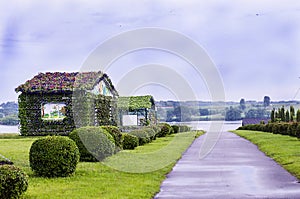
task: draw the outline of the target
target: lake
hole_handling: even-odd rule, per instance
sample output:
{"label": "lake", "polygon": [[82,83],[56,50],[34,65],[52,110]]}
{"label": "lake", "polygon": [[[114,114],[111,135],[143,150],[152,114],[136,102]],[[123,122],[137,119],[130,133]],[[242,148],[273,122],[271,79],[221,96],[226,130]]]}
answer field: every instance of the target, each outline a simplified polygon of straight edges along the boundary
{"label": "lake", "polygon": [[243,125],[241,120],[239,121],[201,121],[183,122],[176,122],[168,123],[171,125],[176,124],[180,124],[189,126],[193,129],[191,130],[201,130],[210,131],[215,129],[219,130],[224,131],[234,130]]}
{"label": "lake", "polygon": [[[220,125],[218,126],[222,128],[222,131],[234,130],[238,128],[238,127],[242,125],[242,121],[194,121],[190,122],[178,122],[168,123],[172,125],[175,124],[181,124],[190,126],[193,130],[203,130],[207,131],[211,130],[213,126],[215,126]],[[19,131],[18,126],[12,126],[0,125],[0,133],[19,133]],[[224,122],[223,123],[223,124],[220,123]]]}
{"label": "lake", "polygon": [[0,133],[19,133],[19,129],[18,126],[14,126],[0,125]]}

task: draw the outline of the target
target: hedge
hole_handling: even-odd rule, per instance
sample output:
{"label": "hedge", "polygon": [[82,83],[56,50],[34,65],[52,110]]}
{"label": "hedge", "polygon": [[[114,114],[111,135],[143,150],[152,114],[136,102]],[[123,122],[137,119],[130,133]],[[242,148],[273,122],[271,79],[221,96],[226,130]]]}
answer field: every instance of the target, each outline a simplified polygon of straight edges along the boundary
{"label": "hedge", "polygon": [[100,127],[88,126],[90,127],[82,127],[77,129],[70,133],[69,137],[73,140],[74,140],[79,149],[80,153],[80,161],[92,161],[90,162],[100,161],[111,155],[115,152],[115,141],[112,135],[110,134],[104,129]]}
{"label": "hedge", "polygon": [[111,125],[107,126],[102,126],[100,127],[104,129],[110,134],[111,134],[114,139],[116,147],[116,152],[117,152],[123,149],[123,143],[122,143],[123,141],[122,134],[118,127],[114,126],[110,126]]}
{"label": "hedge", "polygon": [[187,132],[191,130],[191,128],[189,126],[185,125],[173,125],[171,126],[172,128],[174,133],[176,133]]}
{"label": "hedge", "polygon": [[122,135],[123,141],[123,149],[127,149],[132,150],[139,145],[139,141],[138,137],[135,136],[127,133],[123,133]]}
{"label": "hedge", "polygon": [[48,177],[66,177],[71,175],[75,172],[77,164],[79,161],[79,150],[74,141],[67,137],[59,136],[48,136],[34,141],[30,149],[29,158],[30,166],[34,172],[37,176]]}
{"label": "hedge", "polygon": [[147,132],[148,131],[146,131],[143,129],[138,129],[140,130],[136,130],[129,132],[130,135],[134,135],[134,136],[138,137],[139,143],[140,146],[148,143],[151,142],[151,139]]}
{"label": "hedge", "polygon": [[277,134],[287,135],[300,138],[300,123],[298,122],[289,122],[291,123],[283,122],[275,122],[277,123],[259,124],[252,124],[239,127],[238,130],[247,130],[260,131],[272,133]]}
{"label": "hedge", "polygon": [[27,174],[17,167],[13,165],[0,165],[0,198],[4,199],[17,198],[18,198],[27,190],[28,186],[28,178]]}
{"label": "hedge", "polygon": [[157,133],[157,137],[165,137],[167,135],[174,133],[173,129],[169,124],[165,123],[160,123],[159,122],[158,127],[160,127],[160,131]]}

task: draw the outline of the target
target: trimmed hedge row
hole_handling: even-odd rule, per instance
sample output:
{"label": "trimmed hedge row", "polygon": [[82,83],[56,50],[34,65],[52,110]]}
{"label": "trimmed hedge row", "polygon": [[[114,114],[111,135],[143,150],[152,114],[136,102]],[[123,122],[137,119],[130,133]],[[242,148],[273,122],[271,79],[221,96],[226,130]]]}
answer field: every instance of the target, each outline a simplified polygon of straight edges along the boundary
{"label": "trimmed hedge row", "polygon": [[272,133],[277,134],[287,135],[300,138],[300,123],[296,122],[290,123],[280,122],[278,123],[259,124],[252,124],[239,127],[238,130],[248,130],[259,131],[268,132]]}
{"label": "trimmed hedge row", "polygon": [[133,135],[127,133],[123,133],[122,135],[123,141],[123,149],[125,149],[132,150],[139,145],[139,138]]}
{"label": "trimmed hedge row", "polygon": [[[127,133],[134,136],[136,136],[138,139],[138,145],[143,145],[147,143],[150,143],[151,141],[156,139],[156,137],[164,137],[171,134],[176,133],[185,132],[190,131],[190,127],[183,125],[179,125],[181,126],[176,125],[170,126],[169,124],[165,123],[161,123],[155,126],[147,126],[139,129],[133,130],[130,132]],[[135,145],[135,141],[132,139],[131,139],[134,143],[130,144],[126,143],[130,146]],[[134,147],[124,147],[124,149],[134,149]]]}
{"label": "trimmed hedge row", "polygon": [[[115,144],[115,140],[113,136],[107,131],[103,128],[99,127],[90,126],[86,127],[82,127],[75,130],[70,133],[69,137],[73,140],[74,140],[80,152],[80,161],[88,161],[93,162],[100,161],[111,155],[116,151]],[[113,128],[107,127],[107,129],[111,129]]]}
{"label": "trimmed hedge row", "polygon": [[173,125],[171,126],[173,129],[174,133],[176,133],[187,132],[191,130],[191,128],[189,126],[185,125]]}

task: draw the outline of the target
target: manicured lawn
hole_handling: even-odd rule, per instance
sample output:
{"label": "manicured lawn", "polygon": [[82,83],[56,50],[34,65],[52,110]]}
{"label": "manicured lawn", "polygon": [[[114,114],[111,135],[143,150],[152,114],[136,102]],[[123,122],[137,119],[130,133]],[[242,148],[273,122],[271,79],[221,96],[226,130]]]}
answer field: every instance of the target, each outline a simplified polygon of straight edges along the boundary
{"label": "manicured lawn", "polygon": [[294,175],[300,180],[300,142],[297,138],[284,135],[275,134],[257,131],[239,130],[236,131],[232,131],[236,134],[247,139],[258,146],[260,150],[273,159],[281,165],[287,170]]}
{"label": "manicured lawn", "polygon": [[29,150],[32,143],[36,138],[23,138],[10,136],[5,138],[0,136],[0,153],[15,163],[15,165],[23,169],[29,176],[29,187],[23,198],[26,198],[110,198],[119,199],[128,198],[151,198],[159,191],[161,182],[170,171],[182,154],[194,140],[196,132],[187,132],[168,136],[163,138],[159,138],[151,143],[137,148],[131,151],[125,150],[109,158],[101,163],[93,163],[79,162],[75,175],[67,178],[57,178],[51,179],[35,177],[29,167],[28,158]]}

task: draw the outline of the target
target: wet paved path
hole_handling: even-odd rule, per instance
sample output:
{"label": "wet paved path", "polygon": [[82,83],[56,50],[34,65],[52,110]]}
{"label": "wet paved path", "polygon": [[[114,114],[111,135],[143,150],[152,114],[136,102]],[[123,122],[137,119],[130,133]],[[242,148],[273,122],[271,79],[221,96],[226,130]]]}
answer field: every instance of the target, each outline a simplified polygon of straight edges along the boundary
{"label": "wet paved path", "polygon": [[194,198],[216,199],[220,198],[225,199],[262,198],[279,198],[300,199],[300,183],[297,183],[297,179],[290,174],[275,162],[258,150],[256,146],[250,142],[232,133],[224,132],[212,152],[203,159],[199,161],[199,149],[204,138],[204,136],[199,137],[184,154],[162,184],[160,192],[154,198],[163,198],[182,198],[187,199]]}

